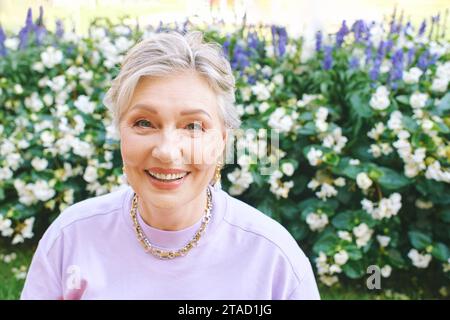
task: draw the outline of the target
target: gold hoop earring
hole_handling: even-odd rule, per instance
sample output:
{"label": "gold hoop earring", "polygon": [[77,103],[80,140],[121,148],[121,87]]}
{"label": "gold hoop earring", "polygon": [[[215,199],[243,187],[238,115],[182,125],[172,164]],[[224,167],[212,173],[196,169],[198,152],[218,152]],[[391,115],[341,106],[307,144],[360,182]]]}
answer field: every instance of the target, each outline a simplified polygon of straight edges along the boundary
{"label": "gold hoop earring", "polygon": [[223,164],[219,161],[217,165],[216,165],[214,177],[214,184],[213,182],[214,190],[216,190],[217,191],[221,189],[221,169],[223,168]]}

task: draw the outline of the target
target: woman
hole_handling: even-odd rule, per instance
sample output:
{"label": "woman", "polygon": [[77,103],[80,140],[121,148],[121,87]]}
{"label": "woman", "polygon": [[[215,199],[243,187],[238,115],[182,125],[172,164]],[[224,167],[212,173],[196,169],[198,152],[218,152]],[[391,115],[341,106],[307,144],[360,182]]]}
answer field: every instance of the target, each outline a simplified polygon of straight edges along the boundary
{"label": "woman", "polygon": [[53,223],[45,233],[34,256],[22,294],[22,299],[318,299],[319,295],[310,263],[293,238],[284,227],[254,208],[230,196],[219,188],[221,170],[229,130],[239,127],[240,121],[234,106],[234,79],[229,63],[223,56],[219,46],[203,42],[201,33],[197,32],[185,36],[175,33],[162,33],[141,42],[131,49],[125,58],[120,72],[103,101],[113,113],[116,126],[120,134],[121,150],[125,171],[129,185],[114,192],[80,202],[66,209]]}

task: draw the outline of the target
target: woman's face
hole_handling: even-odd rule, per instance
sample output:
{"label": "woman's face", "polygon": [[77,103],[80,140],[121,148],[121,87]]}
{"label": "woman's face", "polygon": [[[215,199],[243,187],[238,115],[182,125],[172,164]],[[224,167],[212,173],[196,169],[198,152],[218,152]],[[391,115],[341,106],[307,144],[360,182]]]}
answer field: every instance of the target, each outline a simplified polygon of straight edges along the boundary
{"label": "woman's face", "polygon": [[216,164],[224,149],[227,134],[219,115],[216,95],[204,78],[193,72],[187,72],[165,77],[142,77],[134,91],[129,107],[120,120],[121,151],[128,182],[137,194],[156,207],[167,208],[181,206],[199,196],[206,188],[213,177]]}

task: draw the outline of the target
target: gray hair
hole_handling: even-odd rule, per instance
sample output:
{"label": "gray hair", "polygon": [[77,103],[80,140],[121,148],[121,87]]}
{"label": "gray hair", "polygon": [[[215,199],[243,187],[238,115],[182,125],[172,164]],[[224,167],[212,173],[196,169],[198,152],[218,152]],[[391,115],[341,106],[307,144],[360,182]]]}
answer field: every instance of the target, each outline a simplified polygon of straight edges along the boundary
{"label": "gray hair", "polygon": [[241,121],[235,106],[235,81],[230,64],[224,55],[221,46],[216,43],[204,43],[202,32],[196,31],[183,35],[176,32],[158,33],[138,43],[128,51],[122,63],[118,76],[113,80],[112,85],[104,97],[103,102],[108,109],[113,113],[114,128],[119,129],[119,122],[129,103],[140,78],[146,76],[166,76],[182,71],[195,71],[204,77],[217,96],[219,113],[226,129],[234,129],[239,128]]}

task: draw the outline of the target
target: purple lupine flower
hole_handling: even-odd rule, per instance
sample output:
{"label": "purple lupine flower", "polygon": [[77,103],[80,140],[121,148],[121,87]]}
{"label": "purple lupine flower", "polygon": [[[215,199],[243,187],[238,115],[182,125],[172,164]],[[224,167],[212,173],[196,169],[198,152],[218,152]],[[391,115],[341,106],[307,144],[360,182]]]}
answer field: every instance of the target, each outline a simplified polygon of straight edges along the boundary
{"label": "purple lupine flower", "polygon": [[278,29],[278,50],[279,56],[283,56],[285,53],[288,40],[287,32],[285,27],[281,27],[279,28]]}
{"label": "purple lupine flower", "polygon": [[397,80],[399,80],[402,78],[404,65],[404,56],[403,49],[399,49],[393,54],[392,59],[392,67],[389,80],[390,79],[391,83],[395,84]]}
{"label": "purple lupine flower", "polygon": [[385,54],[385,53],[384,49],[385,51],[386,44],[384,40],[382,40],[381,42],[380,40],[379,46],[377,50],[377,58],[383,59],[381,58],[383,58]]}
{"label": "purple lupine flower", "polygon": [[254,53],[256,53],[258,49],[259,45],[259,41],[258,36],[256,32],[250,32],[248,35],[247,40],[249,49]]}
{"label": "purple lupine flower", "polygon": [[63,37],[64,33],[64,27],[62,22],[59,18],[56,22],[56,29],[55,33],[57,38],[59,39]]}
{"label": "purple lupine flower", "polygon": [[427,69],[429,60],[429,55],[430,55],[428,50],[424,50],[426,51],[420,56],[418,60],[417,65],[422,71],[425,71]]}
{"label": "purple lupine flower", "polygon": [[320,31],[318,31],[315,36],[316,44],[315,43],[316,52],[320,52],[322,48],[322,32]]}
{"label": "purple lupine flower", "polygon": [[359,59],[356,57],[351,57],[350,61],[349,62],[349,68],[352,70],[359,69]]}
{"label": "purple lupine flower", "polygon": [[372,68],[369,73],[370,78],[372,81],[376,81],[378,78],[380,70],[381,64],[381,59],[377,56],[375,60]]}
{"label": "purple lupine flower", "polygon": [[412,47],[408,50],[407,55],[407,63],[408,67],[413,61],[413,59],[415,55],[416,50],[415,47]]}
{"label": "purple lupine flower", "polygon": [[249,76],[248,77],[248,83],[252,85],[256,84],[256,77],[252,75],[251,75]]}
{"label": "purple lupine flower", "polygon": [[2,27],[0,25],[0,56],[5,56],[7,52],[6,49],[5,45],[4,43],[6,39],[6,35]]}
{"label": "purple lupine flower", "polygon": [[39,16],[37,20],[37,22],[33,27],[36,37],[36,43],[38,46],[41,45],[42,42],[47,32],[47,31],[43,23],[43,8],[41,5],[39,8]]}
{"label": "purple lupine flower", "polygon": [[346,35],[349,33],[349,30],[346,24],[346,20],[343,20],[340,30],[337,32],[336,37],[336,45],[337,47],[341,47],[342,44]]}
{"label": "purple lupine flower", "polygon": [[394,27],[396,19],[397,7],[396,5],[394,8],[394,10],[391,18],[390,25],[390,29],[389,34],[392,34],[393,32]]}
{"label": "purple lupine flower", "polygon": [[227,35],[227,38],[222,45],[222,48],[224,53],[227,58],[231,57],[230,56],[230,49],[231,39],[230,35]]}
{"label": "purple lupine flower", "polygon": [[385,55],[386,55],[390,52],[392,48],[394,43],[392,39],[389,39],[385,44]]}
{"label": "purple lupine flower", "polygon": [[426,29],[426,20],[424,19],[419,29],[418,36],[420,37],[425,33]]}
{"label": "purple lupine flower", "polygon": [[333,60],[332,54],[333,48],[330,46],[324,46],[324,52],[323,69],[325,70],[329,70],[332,68]]}
{"label": "purple lupine flower", "polygon": [[19,49],[21,50],[27,47],[28,39],[29,35],[33,28],[32,14],[32,10],[30,7],[27,12],[27,15],[25,25],[20,31],[19,34]]}
{"label": "purple lupine flower", "polygon": [[362,41],[362,36],[364,32],[366,32],[365,28],[366,28],[365,24],[363,20],[356,20],[351,29],[353,31],[355,39],[355,42],[358,43]]}
{"label": "purple lupine flower", "polygon": [[365,55],[366,57],[365,62],[366,66],[372,58],[372,56],[373,46],[371,42],[368,42],[366,47],[365,50]]}

